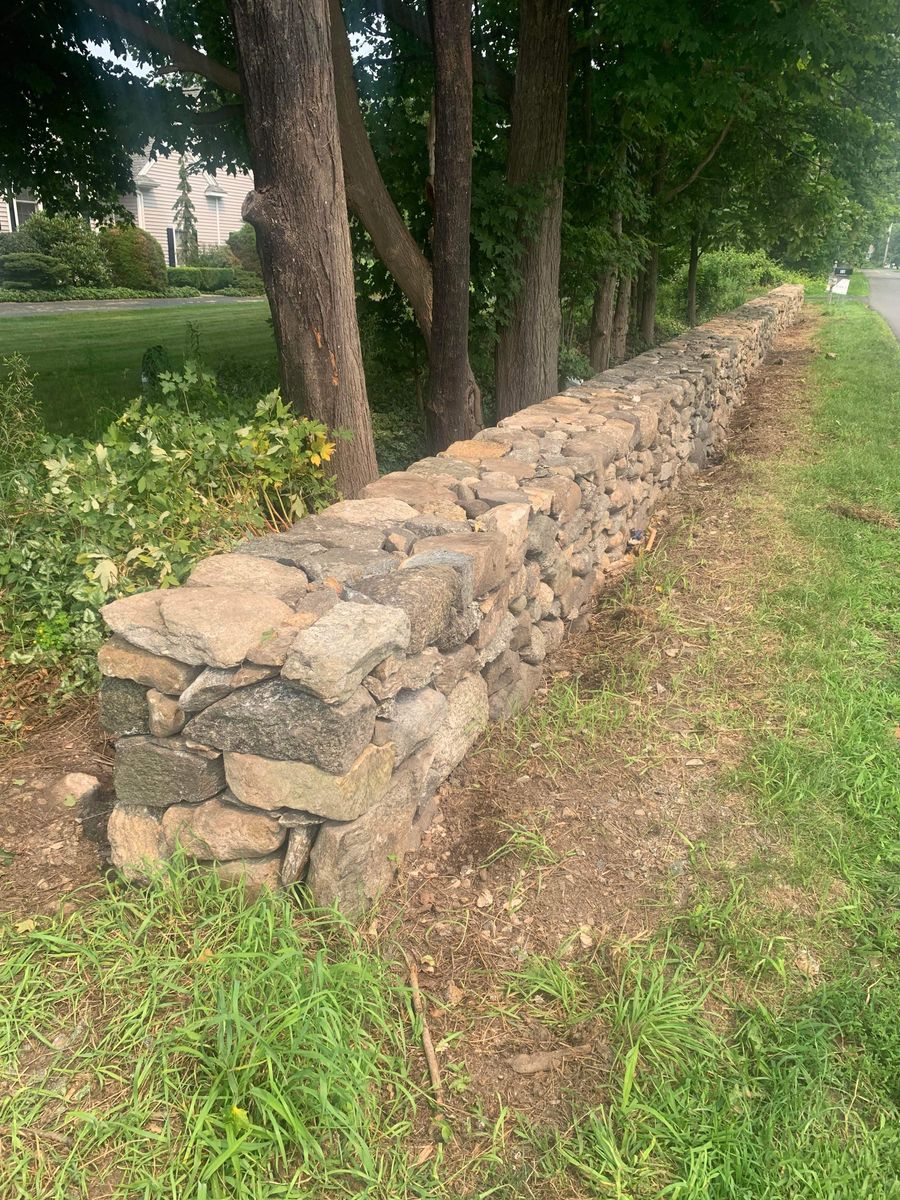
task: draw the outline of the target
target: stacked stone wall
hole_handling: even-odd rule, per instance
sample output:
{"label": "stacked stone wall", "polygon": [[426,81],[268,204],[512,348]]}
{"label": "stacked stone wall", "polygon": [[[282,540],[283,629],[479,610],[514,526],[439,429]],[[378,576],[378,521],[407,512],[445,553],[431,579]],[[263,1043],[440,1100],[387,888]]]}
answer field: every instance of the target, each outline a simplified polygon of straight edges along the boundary
{"label": "stacked stone wall", "polygon": [[254,886],[287,886],[305,879],[315,901],[357,911],[386,885],[404,854],[416,848],[434,813],[437,790],[487,726],[527,704],[540,680],[544,661],[642,536],[654,508],[680,478],[703,467],[719,451],[749,376],[802,305],[802,288],[788,286],[506,420],[469,440],[369,485],[359,499],[340,502],[284,532],[261,537],[199,562],[185,586],[123,597],[102,609],[111,637],[100,652],[102,722],[116,738],[115,805],[108,828],[113,862],[132,880],[158,872],[176,848],[229,880],[244,878]]}

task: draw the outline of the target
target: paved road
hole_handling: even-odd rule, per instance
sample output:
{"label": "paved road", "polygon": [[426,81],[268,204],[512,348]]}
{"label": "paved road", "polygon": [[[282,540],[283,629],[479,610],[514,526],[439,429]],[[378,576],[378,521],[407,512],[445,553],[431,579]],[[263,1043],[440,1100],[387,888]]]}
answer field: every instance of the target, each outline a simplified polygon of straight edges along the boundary
{"label": "paved road", "polygon": [[9,318],[40,315],[53,315],[91,311],[124,310],[189,306],[239,304],[257,302],[264,297],[234,297],[205,295],[193,298],[86,301],[20,302],[0,302],[0,318]]}
{"label": "paved road", "polygon": [[864,271],[870,286],[869,305],[883,316],[900,341],[900,271],[878,269]]}

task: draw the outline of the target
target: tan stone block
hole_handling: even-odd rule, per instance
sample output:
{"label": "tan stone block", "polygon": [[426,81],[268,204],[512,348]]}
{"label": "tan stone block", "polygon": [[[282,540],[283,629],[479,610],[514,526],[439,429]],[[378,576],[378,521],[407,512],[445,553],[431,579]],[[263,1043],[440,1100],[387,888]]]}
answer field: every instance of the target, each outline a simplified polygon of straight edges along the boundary
{"label": "tan stone block", "polygon": [[367,746],[344,775],[332,775],[309,764],[271,759],[255,755],[225,752],[225,773],[229,787],[239,801],[252,807],[267,809],[286,808],[309,812],[333,820],[353,820],[379,801],[387,788],[394,765],[395,752],[392,744]]}

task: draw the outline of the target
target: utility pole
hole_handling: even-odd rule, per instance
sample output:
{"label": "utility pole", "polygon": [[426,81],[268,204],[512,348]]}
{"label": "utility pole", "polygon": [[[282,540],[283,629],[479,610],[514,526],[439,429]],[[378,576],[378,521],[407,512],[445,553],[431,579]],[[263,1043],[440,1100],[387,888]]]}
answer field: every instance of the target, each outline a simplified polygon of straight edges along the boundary
{"label": "utility pole", "polygon": [[893,227],[893,222],[891,222],[888,229],[883,262],[883,267],[888,267],[889,255],[892,233]]}

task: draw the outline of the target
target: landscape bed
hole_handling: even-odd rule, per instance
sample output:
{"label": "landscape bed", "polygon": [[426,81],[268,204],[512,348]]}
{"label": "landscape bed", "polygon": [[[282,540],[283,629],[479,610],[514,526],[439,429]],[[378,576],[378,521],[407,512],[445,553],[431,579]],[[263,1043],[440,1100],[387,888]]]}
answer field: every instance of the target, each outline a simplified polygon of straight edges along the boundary
{"label": "landscape bed", "polygon": [[357,912],[387,884],[404,853],[417,845],[434,812],[435,792],[491,720],[502,720],[527,704],[541,677],[543,660],[587,609],[598,588],[645,538],[656,503],[685,473],[697,472],[720,449],[748,376],[802,305],[802,287],[787,285],[667,344],[501,422],[498,427],[371,484],[357,500],[343,501],[279,534],[256,539],[199,563],[184,587],[124,597],[102,610],[113,637],[100,651],[102,721],[116,738],[116,804],[108,826],[113,863],[135,880],[158,873],[176,849],[230,879],[271,887],[305,881],[315,902]]}

